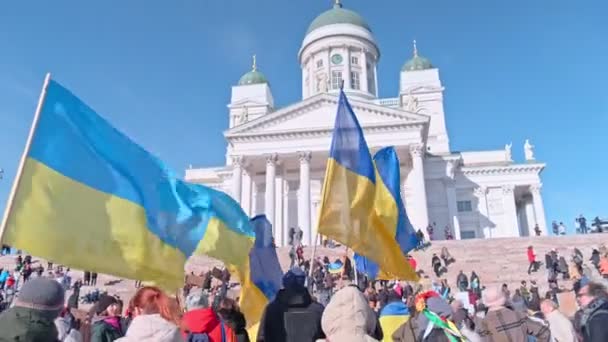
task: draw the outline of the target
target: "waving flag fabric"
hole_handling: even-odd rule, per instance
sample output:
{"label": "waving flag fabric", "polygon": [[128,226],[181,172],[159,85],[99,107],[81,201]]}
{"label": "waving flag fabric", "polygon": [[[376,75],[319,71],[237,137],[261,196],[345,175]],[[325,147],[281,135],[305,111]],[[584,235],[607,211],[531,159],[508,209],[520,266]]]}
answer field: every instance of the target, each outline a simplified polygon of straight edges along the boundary
{"label": "waving flag fabric", "polygon": [[340,274],[343,272],[344,268],[344,264],[339,260],[335,261],[335,262],[328,264],[328,272],[334,274]]}
{"label": "waving flag fabric", "polygon": [[[403,254],[406,254],[417,246],[418,240],[416,233],[407,215],[403,201],[400,192],[400,185],[401,181],[400,172],[400,163],[396,152],[393,147],[387,147],[378,151],[374,156],[374,160],[378,173],[380,176],[378,182],[382,182],[385,188],[389,190],[394,203],[378,208],[382,215],[393,217],[397,212],[397,217],[394,238]],[[359,254],[355,254],[355,263],[358,271],[365,274],[371,279],[393,279],[398,277],[392,275],[388,272],[382,272],[376,263],[369,259]],[[410,277],[415,277],[415,270],[413,270],[408,262],[403,267],[410,273]]]}
{"label": "waving flag fabric", "polygon": [[361,128],[345,94],[341,92],[323,187],[320,211],[318,232],[351,248],[354,252],[366,257],[378,264],[382,270],[398,278],[406,280],[417,280],[415,274],[405,266],[407,261],[395,237],[397,232],[398,212],[395,198],[385,184],[379,179]]}
{"label": "waving flag fabric", "polygon": [[121,133],[82,101],[65,88],[47,77],[39,111],[32,131],[31,144],[22,161],[23,168],[15,181],[14,189],[4,221],[3,243],[70,267],[152,282],[167,288],[175,289],[183,284],[185,262],[203,240],[206,246],[214,244],[214,236],[228,232],[238,236],[254,236],[248,219],[238,204],[227,195],[204,186],[189,184],[180,180],[159,160]]}
{"label": "waving flag fabric", "polygon": [[248,331],[251,341],[256,339],[259,324],[263,311],[268,303],[274,299],[277,293],[282,288],[282,278],[283,274],[275,248],[272,243],[272,226],[265,215],[258,215],[251,220],[252,227],[254,228],[256,234],[255,243],[249,254],[248,271],[246,268],[242,283],[240,306],[250,327]]}
{"label": "waving flag fabric", "polygon": [[379,321],[384,335],[383,341],[393,341],[391,337],[396,330],[403,324],[407,322],[410,316],[409,310],[403,302],[399,301],[395,301],[389,303],[381,309],[379,317]]}

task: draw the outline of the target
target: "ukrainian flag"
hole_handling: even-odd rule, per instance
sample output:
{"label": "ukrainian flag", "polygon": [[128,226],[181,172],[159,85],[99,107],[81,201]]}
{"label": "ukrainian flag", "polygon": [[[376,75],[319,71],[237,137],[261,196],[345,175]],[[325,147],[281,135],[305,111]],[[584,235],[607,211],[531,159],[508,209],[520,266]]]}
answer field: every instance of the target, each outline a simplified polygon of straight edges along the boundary
{"label": "ukrainian flag", "polygon": [[[393,147],[385,147],[377,152],[374,156],[374,160],[378,173],[380,176],[379,182],[382,182],[385,188],[389,190],[394,202],[395,206],[390,205],[390,210],[383,214],[392,217],[394,209],[398,212],[395,233],[394,237],[398,244],[403,254],[406,254],[418,245],[418,239],[415,231],[407,215],[403,201],[400,192],[400,185],[401,181],[400,172],[400,164],[397,153]],[[393,279],[396,277],[381,271],[376,263],[361,255],[355,254],[355,262],[358,271],[365,274],[371,279]],[[415,270],[412,270],[408,262],[403,267],[415,277]],[[381,206],[380,210],[384,209]]]}
{"label": "ukrainian flag", "polygon": [[241,310],[245,315],[247,323],[251,326],[248,330],[249,335],[252,342],[256,340],[260,321],[264,310],[268,303],[273,300],[282,286],[282,278],[283,274],[275,248],[272,244],[272,226],[265,215],[259,215],[251,219],[251,223],[255,231],[255,244],[249,253],[248,272],[245,272],[241,286],[240,304]]}
{"label": "ukrainian flag", "polygon": [[399,301],[395,301],[389,303],[381,309],[379,317],[379,321],[383,332],[384,337],[382,341],[393,341],[392,336],[395,331],[402,325],[407,322],[410,317],[409,309],[407,307],[403,302]]}
{"label": "ukrainian flag", "polygon": [[247,217],[238,204],[227,195],[209,188],[180,181],[163,163],[121,133],[68,90],[47,77],[31,135],[14,185],[3,224],[4,232],[2,242],[38,256],[75,268],[157,283],[163,287],[175,289],[184,282],[184,263],[202,241],[212,245],[214,237],[228,231],[240,235],[254,236]]}
{"label": "ukrainian flag", "polygon": [[389,189],[379,178],[360,126],[345,94],[341,92],[323,188],[318,232],[351,248],[354,252],[366,257],[378,264],[381,269],[397,278],[407,280],[417,280],[416,275],[407,267],[408,263],[396,239],[399,214],[397,202]]}
{"label": "ukrainian flag", "polygon": [[338,260],[334,262],[329,264],[328,265],[328,272],[332,274],[342,274],[344,270],[344,265],[342,261]]}

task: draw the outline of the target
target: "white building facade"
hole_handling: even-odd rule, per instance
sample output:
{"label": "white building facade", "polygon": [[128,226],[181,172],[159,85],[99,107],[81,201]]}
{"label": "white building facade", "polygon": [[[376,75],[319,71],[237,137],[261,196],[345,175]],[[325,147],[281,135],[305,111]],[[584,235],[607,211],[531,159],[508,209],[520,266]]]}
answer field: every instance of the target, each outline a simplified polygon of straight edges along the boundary
{"label": "white building facade", "polygon": [[362,126],[365,137],[372,153],[383,147],[394,146],[401,160],[402,194],[408,215],[415,228],[425,230],[429,225],[434,227],[432,239],[444,239],[446,228],[457,239],[532,236],[537,225],[543,235],[547,234],[540,175],[545,165],[534,160],[533,147],[527,140],[524,146],[526,161],[518,164],[511,159],[511,145],[492,151],[451,152],[443,104],[443,89],[438,70],[425,58],[419,55],[414,42],[413,57],[404,64],[401,70],[399,95],[393,98],[378,98],[377,64],[380,58],[380,51],[371,30],[360,15],[343,7],[338,1],[333,8],[321,14],[311,23],[297,56],[302,69],[302,101],[280,109],[275,109],[270,84],[254,63],[252,70],[244,75],[232,90],[231,102],[228,106],[229,128],[224,134],[227,141],[226,165],[213,168],[186,169],[186,180],[201,183],[232,195],[250,216],[265,213],[273,224],[275,240],[278,245],[286,245],[289,227],[302,228],[304,245],[315,244],[317,218],[326,164],[337,107],[339,89],[341,83]]}

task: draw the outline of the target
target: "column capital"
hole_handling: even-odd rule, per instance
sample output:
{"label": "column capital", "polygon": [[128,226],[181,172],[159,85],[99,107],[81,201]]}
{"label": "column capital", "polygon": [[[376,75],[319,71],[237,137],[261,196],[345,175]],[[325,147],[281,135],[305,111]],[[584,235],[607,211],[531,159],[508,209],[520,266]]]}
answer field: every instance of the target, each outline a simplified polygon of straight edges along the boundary
{"label": "column capital", "polygon": [[300,163],[309,163],[311,159],[312,155],[312,152],[308,151],[301,151],[297,153],[299,154],[298,155]]}
{"label": "column capital", "polygon": [[516,187],[512,184],[506,184],[502,186],[503,195],[504,194],[508,195],[513,193],[515,188]]}
{"label": "column capital", "polygon": [[530,190],[532,194],[539,194],[541,190],[542,186],[542,184],[540,183],[536,184],[534,184],[530,185]]}
{"label": "column capital", "polygon": [[274,153],[266,155],[265,156],[265,157],[267,165],[271,165],[276,166],[276,164],[278,160],[278,154]]}
{"label": "column capital", "polygon": [[412,156],[421,157],[424,155],[424,145],[422,144],[411,144],[413,145],[409,145],[409,149]]}
{"label": "column capital", "polygon": [[232,164],[233,166],[244,167],[246,161],[244,157],[240,155],[232,155],[231,158]]}
{"label": "column capital", "polygon": [[474,190],[474,194],[478,197],[486,196],[488,188],[484,186],[479,186],[481,187],[476,187]]}

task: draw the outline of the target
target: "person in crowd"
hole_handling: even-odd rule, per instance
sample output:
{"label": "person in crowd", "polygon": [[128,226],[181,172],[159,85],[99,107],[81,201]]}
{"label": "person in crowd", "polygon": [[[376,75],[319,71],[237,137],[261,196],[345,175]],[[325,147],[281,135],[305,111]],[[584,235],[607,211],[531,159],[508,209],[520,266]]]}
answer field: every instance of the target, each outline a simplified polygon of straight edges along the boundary
{"label": "person in crowd", "polygon": [[570,276],[568,272],[569,268],[568,269],[568,264],[566,260],[563,256],[560,256],[558,260],[558,267],[559,271],[562,275],[562,279],[565,280],[570,278]]}
{"label": "person in crowd", "polygon": [[592,253],[590,259],[591,263],[593,264],[595,268],[599,270],[599,265],[601,257],[599,250],[596,248],[595,247],[592,251]]}
{"label": "person in crowd", "polygon": [[462,301],[458,300],[455,300],[450,304],[452,309],[452,318],[454,323],[463,335],[467,338],[468,342],[481,342],[481,338],[475,331],[475,322],[470,316]]}
{"label": "person in crowd", "polygon": [[447,342],[452,340],[450,337],[454,338],[454,341],[464,341],[464,337],[452,321],[452,317],[453,313],[450,304],[439,296],[433,291],[428,291],[418,295],[415,300],[415,306],[409,320],[398,328],[392,335],[393,341],[398,342],[426,341],[431,342]]}
{"label": "person in crowd", "polygon": [[4,288],[6,282],[9,276],[9,272],[8,268],[6,268],[1,270],[0,273],[0,290]]}
{"label": "person in crowd", "polygon": [[[324,334],[328,338],[320,341],[326,341],[331,342],[336,341],[365,342],[380,341],[383,337],[377,317],[371,308],[367,305],[367,301],[359,289],[354,286],[347,286],[335,293],[322,315],[322,327]],[[307,338],[287,339],[282,341],[316,341],[308,336]]]}
{"label": "person in crowd", "polygon": [[481,337],[494,342],[523,342],[527,341],[529,335],[535,337],[538,342],[549,342],[551,335],[549,329],[542,324],[529,318],[526,314],[509,309],[505,306],[507,298],[503,290],[497,287],[489,287],[483,293],[483,301],[488,310],[485,316],[478,327],[478,331]]}
{"label": "person in crowd", "polygon": [[133,308],[133,319],[124,337],[117,340],[119,342],[135,342],[144,341],[167,342],[183,342],[178,325],[180,324],[179,309],[162,290],[156,287],[146,286],[138,290],[131,301]]}
{"label": "person in crowd", "polygon": [[36,278],[24,284],[20,291],[19,296],[14,302],[11,308],[3,312],[0,316],[0,341],[21,341],[54,342],[58,341],[58,332],[54,320],[58,317],[64,306],[65,294],[64,290],[58,283],[53,280],[44,278]]}
{"label": "person in crowd", "polygon": [[314,341],[325,336],[321,328],[321,319],[323,312],[323,306],[313,300],[305,285],[306,275],[300,268],[294,267],[285,274],[282,280],[284,288],[279,291],[273,301],[266,306],[260,322],[257,338],[257,342],[308,341]]}
{"label": "person in crowd", "polygon": [[184,339],[187,341],[206,338],[211,342],[233,341],[234,331],[224,322],[220,318],[210,305],[209,298],[202,290],[193,290],[186,299],[186,306],[187,312],[183,315],[181,327]]}
{"label": "person in crowd", "polygon": [[540,311],[540,306],[541,300],[539,290],[535,285],[533,285],[530,290],[530,298],[527,305],[530,310],[535,311],[535,312]]}
{"label": "person in crowd", "polygon": [[528,274],[531,274],[532,272],[537,270],[536,263],[536,255],[534,251],[533,246],[529,245],[527,249],[527,256],[529,264],[528,270]]}
{"label": "person in crowd", "polygon": [[541,304],[541,311],[549,325],[552,337],[557,341],[562,342],[577,342],[576,336],[572,322],[562,313],[558,309],[558,305],[554,301],[548,300],[543,300]]}
{"label": "person in crowd", "polygon": [[442,279],[441,282],[440,292],[439,293],[443,299],[449,300],[449,299],[451,295],[451,289],[447,281],[447,279]]}
{"label": "person in crowd", "polygon": [[236,301],[232,299],[228,298],[223,298],[219,306],[218,310],[218,314],[222,321],[226,322],[226,324],[234,333],[234,342],[248,342],[250,341],[246,327],[246,320],[244,314],[240,310],[238,305]]}
{"label": "person in crowd", "polygon": [[432,257],[431,262],[433,270],[436,276],[439,277],[441,276],[441,268],[442,266],[440,258],[435,254],[433,254]]}
{"label": "person in crowd", "polygon": [[519,289],[516,289],[514,294],[511,298],[510,302],[511,308],[515,311],[519,312],[524,313],[528,310],[527,309],[526,303]]}
{"label": "person in crowd", "polygon": [[564,223],[562,222],[560,222],[558,227],[559,235],[566,235],[567,229]]}
{"label": "person in crowd", "polygon": [[105,294],[100,296],[98,301],[93,308],[95,316],[91,319],[92,327],[91,342],[112,342],[124,336],[124,331],[123,331],[120,323],[121,305],[116,297]]}
{"label": "person in crowd", "polygon": [[80,327],[80,323],[71,313],[69,308],[65,308],[60,314],[58,318],[54,321],[58,332],[58,337],[59,341],[66,342],[83,342],[83,336],[79,331]]}
{"label": "person in crowd", "polygon": [[538,224],[535,224],[534,231],[536,236],[541,236],[542,231],[541,230]]}
{"label": "person in crowd", "polygon": [[87,271],[84,271],[83,279],[84,285],[89,286],[90,284],[91,276],[91,272]]}
{"label": "person in crowd", "polygon": [[445,246],[441,248],[441,252],[440,254],[441,258],[443,261],[446,268],[452,263],[455,261],[453,257],[451,255],[447,247],[445,247]]}
{"label": "person in crowd", "polygon": [[81,283],[80,281],[76,281],[74,284],[72,294],[69,296],[67,306],[70,309],[78,309],[80,293]]}
{"label": "person in crowd", "polygon": [[98,274],[97,272],[92,272],[91,275],[91,280],[90,285],[92,286],[96,286],[96,285]]}
{"label": "person in crowd", "polygon": [[477,296],[477,297],[481,297],[481,286],[480,279],[476,272],[474,271],[471,272],[470,281],[470,286],[471,288]]}
{"label": "person in crowd", "polygon": [[529,290],[527,286],[527,283],[524,279],[523,281],[522,279],[520,289],[519,287],[520,294],[526,304],[526,306],[530,299],[530,294]]}
{"label": "person in crowd", "polygon": [[469,286],[469,282],[467,277],[461,269],[459,273],[457,276],[457,283],[459,291],[463,292],[467,290]]}
{"label": "person in crowd", "polygon": [[586,283],[582,283],[576,297],[581,307],[580,327],[584,342],[601,342],[608,341],[608,293],[604,285],[596,282],[590,282]]}
{"label": "person in crowd", "polygon": [[599,266],[598,264],[598,269],[603,278],[608,279],[608,255],[603,255],[600,259]]}

